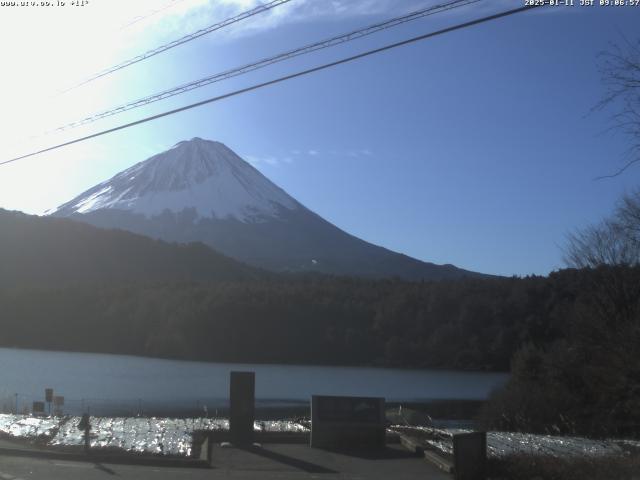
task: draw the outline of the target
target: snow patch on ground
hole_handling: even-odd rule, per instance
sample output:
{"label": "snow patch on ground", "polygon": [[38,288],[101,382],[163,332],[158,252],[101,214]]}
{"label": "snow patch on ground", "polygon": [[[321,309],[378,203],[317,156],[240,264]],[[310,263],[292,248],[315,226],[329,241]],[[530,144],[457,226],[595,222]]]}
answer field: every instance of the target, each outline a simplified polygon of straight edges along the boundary
{"label": "snow patch on ground", "polygon": [[[91,448],[111,448],[136,453],[179,456],[191,456],[193,431],[221,431],[230,429],[228,419],[218,418],[189,418],[185,419],[128,417],[91,417]],[[0,432],[13,437],[30,440],[43,439],[49,446],[84,446],[84,433],[78,427],[81,417],[77,416],[65,417],[34,417],[22,415],[0,414]],[[302,425],[291,421],[262,421],[254,423],[254,429],[258,431],[279,432],[304,432],[309,430]]]}
{"label": "snow patch on ground", "polygon": [[[489,457],[502,457],[517,453],[522,454],[544,455],[560,457],[591,456],[623,455],[628,451],[629,447],[640,448],[640,441],[611,439],[599,440],[578,437],[543,435],[509,432],[487,432],[487,452]],[[464,429],[442,429],[426,427],[401,428],[406,432],[413,430],[420,435],[421,440],[435,450],[447,455],[453,455],[453,435],[460,433],[467,433],[473,431]]]}

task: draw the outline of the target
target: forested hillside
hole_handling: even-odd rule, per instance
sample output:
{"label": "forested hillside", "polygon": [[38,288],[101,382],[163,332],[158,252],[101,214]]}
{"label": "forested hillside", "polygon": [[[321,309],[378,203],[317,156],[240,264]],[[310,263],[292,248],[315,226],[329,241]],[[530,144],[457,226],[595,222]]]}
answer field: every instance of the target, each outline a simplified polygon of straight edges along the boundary
{"label": "forested hillside", "polygon": [[[564,270],[545,277],[481,279],[415,283],[394,280],[378,281],[330,277],[281,277],[257,281],[106,286],[97,287],[93,285],[59,288],[4,288],[0,294],[2,309],[2,346],[119,353],[203,360],[453,368],[477,370],[509,370],[513,354],[524,346],[542,349],[561,339],[572,339],[594,299],[604,293],[597,278],[605,270]],[[640,282],[640,270],[629,268],[628,273]]]}

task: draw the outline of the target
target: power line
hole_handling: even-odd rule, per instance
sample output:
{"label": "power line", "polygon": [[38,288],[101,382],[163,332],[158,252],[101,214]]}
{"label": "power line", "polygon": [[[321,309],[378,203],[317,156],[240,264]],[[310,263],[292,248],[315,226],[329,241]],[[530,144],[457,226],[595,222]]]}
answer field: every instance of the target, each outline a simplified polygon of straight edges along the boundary
{"label": "power line", "polygon": [[53,131],[62,131],[91,123],[98,120],[134,109],[199,88],[257,70],[293,58],[354,40],[428,16],[475,3],[483,0],[455,0],[445,3],[425,8],[397,17],[343,34],[326,39],[262,59],[249,64],[219,73],[166,90],[90,116],[78,121],[67,124]]}
{"label": "power line", "polygon": [[229,18],[167,43],[101,71],[77,84],[60,93],[65,93],[91,82],[97,79],[142,61],[175,47],[196,39],[200,37],[269,10],[292,0],[271,0],[265,4],[256,7]]}
{"label": "power line", "polygon": [[245,93],[330,68],[402,46],[458,30],[474,26],[483,23],[537,8],[543,5],[530,5],[505,11],[428,33],[338,60],[261,83],[181,107],[108,129],[49,147],[17,157],[0,162],[0,166],[14,162],[43,153],[131,127],[207,104],[219,101]]}

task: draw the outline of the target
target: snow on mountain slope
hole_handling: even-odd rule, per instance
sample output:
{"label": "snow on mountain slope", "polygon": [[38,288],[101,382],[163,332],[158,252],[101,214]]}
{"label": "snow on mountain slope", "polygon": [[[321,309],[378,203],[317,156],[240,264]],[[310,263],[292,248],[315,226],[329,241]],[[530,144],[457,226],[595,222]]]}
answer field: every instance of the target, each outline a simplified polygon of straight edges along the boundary
{"label": "snow on mountain slope", "polygon": [[260,221],[267,217],[277,216],[280,208],[294,210],[301,207],[297,202],[222,143],[195,138],[190,141],[180,142],[172,148],[135,165],[93,188],[49,213],[61,216],[84,214],[101,209],[114,209],[139,213],[149,217],[161,214],[166,210],[177,213],[194,208],[198,217],[222,219],[232,217],[243,222]]}

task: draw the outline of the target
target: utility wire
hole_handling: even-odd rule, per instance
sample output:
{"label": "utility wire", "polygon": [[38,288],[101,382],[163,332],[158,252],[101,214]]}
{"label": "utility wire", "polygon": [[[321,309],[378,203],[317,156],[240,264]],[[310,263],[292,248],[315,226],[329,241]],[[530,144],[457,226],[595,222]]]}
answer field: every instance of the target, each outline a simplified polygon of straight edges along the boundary
{"label": "utility wire", "polygon": [[268,2],[217,23],[209,26],[160,46],[101,71],[77,84],[60,93],[66,93],[88,83],[122,69],[147,59],[165,51],[193,40],[210,33],[269,10],[273,8],[288,2],[292,0],[271,0]]}
{"label": "utility wire", "polygon": [[541,5],[531,5],[505,11],[414,37],[332,62],[301,71],[241,89],[158,114],[85,136],[0,162],[0,166],[14,162],[43,153],[131,127],[207,104],[219,101],[262,88],[333,67],[406,45],[454,31],[466,28],[540,7]]}
{"label": "utility wire", "polygon": [[422,9],[378,23],[343,34],[329,38],[298,48],[267,57],[252,63],[219,73],[166,90],[90,116],[78,121],[73,122],[57,128],[53,131],[62,131],[91,123],[98,120],[153,103],[180,94],[257,70],[267,66],[320,50],[331,47],[373,34],[383,30],[398,26],[408,22],[456,8],[476,3],[483,0],[456,0],[437,5]]}

